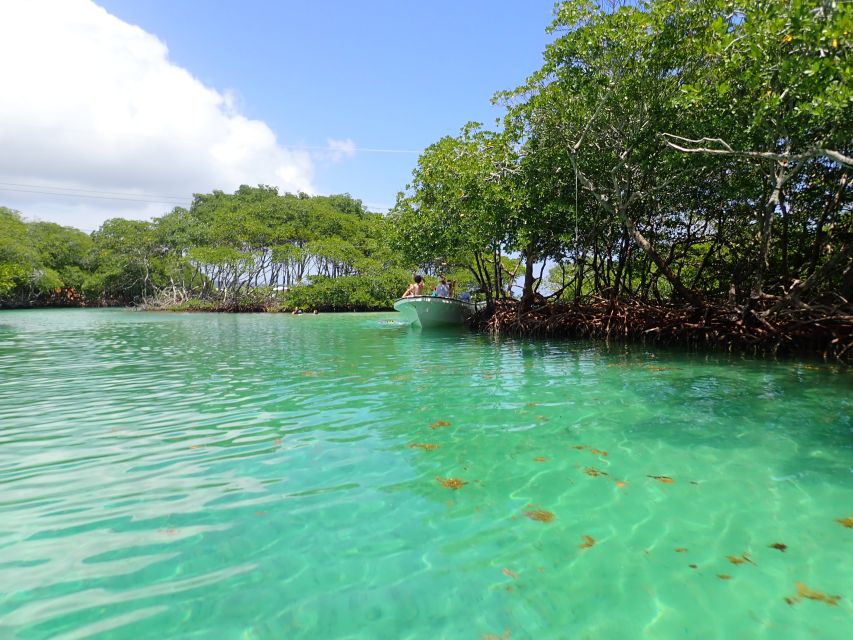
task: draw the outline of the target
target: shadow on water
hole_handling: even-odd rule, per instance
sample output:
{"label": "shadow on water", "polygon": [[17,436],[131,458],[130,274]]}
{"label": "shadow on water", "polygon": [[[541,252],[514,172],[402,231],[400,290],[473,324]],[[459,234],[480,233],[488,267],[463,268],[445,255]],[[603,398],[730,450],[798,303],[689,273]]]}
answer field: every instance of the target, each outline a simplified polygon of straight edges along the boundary
{"label": "shadow on water", "polygon": [[[438,382],[413,380],[413,390],[435,400],[427,414],[435,420],[446,418],[435,406],[464,406],[471,434],[485,437],[528,429],[557,429],[577,440],[586,431],[599,434],[603,428],[651,449],[662,443],[688,452],[699,447],[717,451],[720,461],[771,445],[778,453],[772,472],[775,477],[794,477],[813,482],[847,483],[853,463],[852,371],[844,367],[785,359],[754,358],[722,353],[693,353],[670,349],[649,349],[643,346],[581,341],[548,341],[488,336],[454,331],[435,332],[410,329],[399,336],[410,352],[409,370],[441,374]],[[489,414],[486,423],[477,416]]]}
{"label": "shadow on water", "polygon": [[607,367],[617,371],[614,400],[621,400],[625,436],[634,441],[663,442],[682,448],[708,447],[718,450],[722,461],[739,451],[776,446],[780,455],[775,462],[776,476],[846,485],[853,462],[853,375],[849,369],[833,365],[713,354],[695,354],[656,350],[653,354],[632,353],[608,362]]}

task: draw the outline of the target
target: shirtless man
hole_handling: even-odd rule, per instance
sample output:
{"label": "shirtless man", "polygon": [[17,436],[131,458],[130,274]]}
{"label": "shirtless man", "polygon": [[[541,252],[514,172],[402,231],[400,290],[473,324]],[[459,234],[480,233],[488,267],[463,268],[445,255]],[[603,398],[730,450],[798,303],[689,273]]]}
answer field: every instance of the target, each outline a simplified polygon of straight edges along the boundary
{"label": "shirtless man", "polygon": [[421,275],[414,275],[414,283],[410,284],[404,293],[402,297],[405,298],[409,297],[422,296],[424,289],[424,284],[423,279]]}

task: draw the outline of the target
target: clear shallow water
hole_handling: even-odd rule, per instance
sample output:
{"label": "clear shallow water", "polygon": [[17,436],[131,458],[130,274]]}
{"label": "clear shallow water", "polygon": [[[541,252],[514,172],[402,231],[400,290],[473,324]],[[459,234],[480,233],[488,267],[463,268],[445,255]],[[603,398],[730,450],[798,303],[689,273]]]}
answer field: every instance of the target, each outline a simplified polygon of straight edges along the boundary
{"label": "clear shallow water", "polygon": [[[0,313],[0,638],[484,638],[847,638],[853,616],[853,530],[836,521],[853,515],[853,373],[833,366],[593,346],[587,343],[499,341],[463,333],[431,334],[396,325],[394,314],[318,315],[189,315],[77,310]],[[843,597],[835,606],[805,598],[791,605],[799,581],[814,591]],[[463,481],[458,491],[444,486],[437,478]],[[551,522],[530,519],[539,510],[553,515]]]}

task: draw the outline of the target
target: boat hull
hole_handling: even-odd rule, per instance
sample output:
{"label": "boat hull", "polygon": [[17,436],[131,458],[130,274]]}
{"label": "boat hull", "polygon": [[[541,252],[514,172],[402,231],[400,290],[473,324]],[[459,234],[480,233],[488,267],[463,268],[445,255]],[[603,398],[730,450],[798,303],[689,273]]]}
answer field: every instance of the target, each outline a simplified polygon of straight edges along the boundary
{"label": "boat hull", "polygon": [[426,328],[438,326],[461,326],[477,309],[477,304],[456,299],[426,296],[417,296],[398,299],[394,304],[394,309],[401,313],[404,319],[413,324]]}

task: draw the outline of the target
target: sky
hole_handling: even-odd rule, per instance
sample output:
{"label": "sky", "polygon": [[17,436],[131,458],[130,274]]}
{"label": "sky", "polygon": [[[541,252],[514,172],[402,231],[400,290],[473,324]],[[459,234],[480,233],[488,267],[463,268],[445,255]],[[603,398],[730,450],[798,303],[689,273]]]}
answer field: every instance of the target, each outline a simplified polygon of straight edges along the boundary
{"label": "sky", "polygon": [[467,121],[479,121],[492,128],[503,111],[489,102],[496,91],[515,88],[541,65],[554,0],[313,0],[215,2],[200,0],[2,0],[0,8],[0,205],[20,211],[25,219],[50,221],[91,231],[111,217],[147,219],[190,204],[193,192],[233,191],[241,184],[268,184],[285,191],[315,194],[349,193],[373,210],[386,211],[408,182],[421,150],[445,135],[456,135]]}

